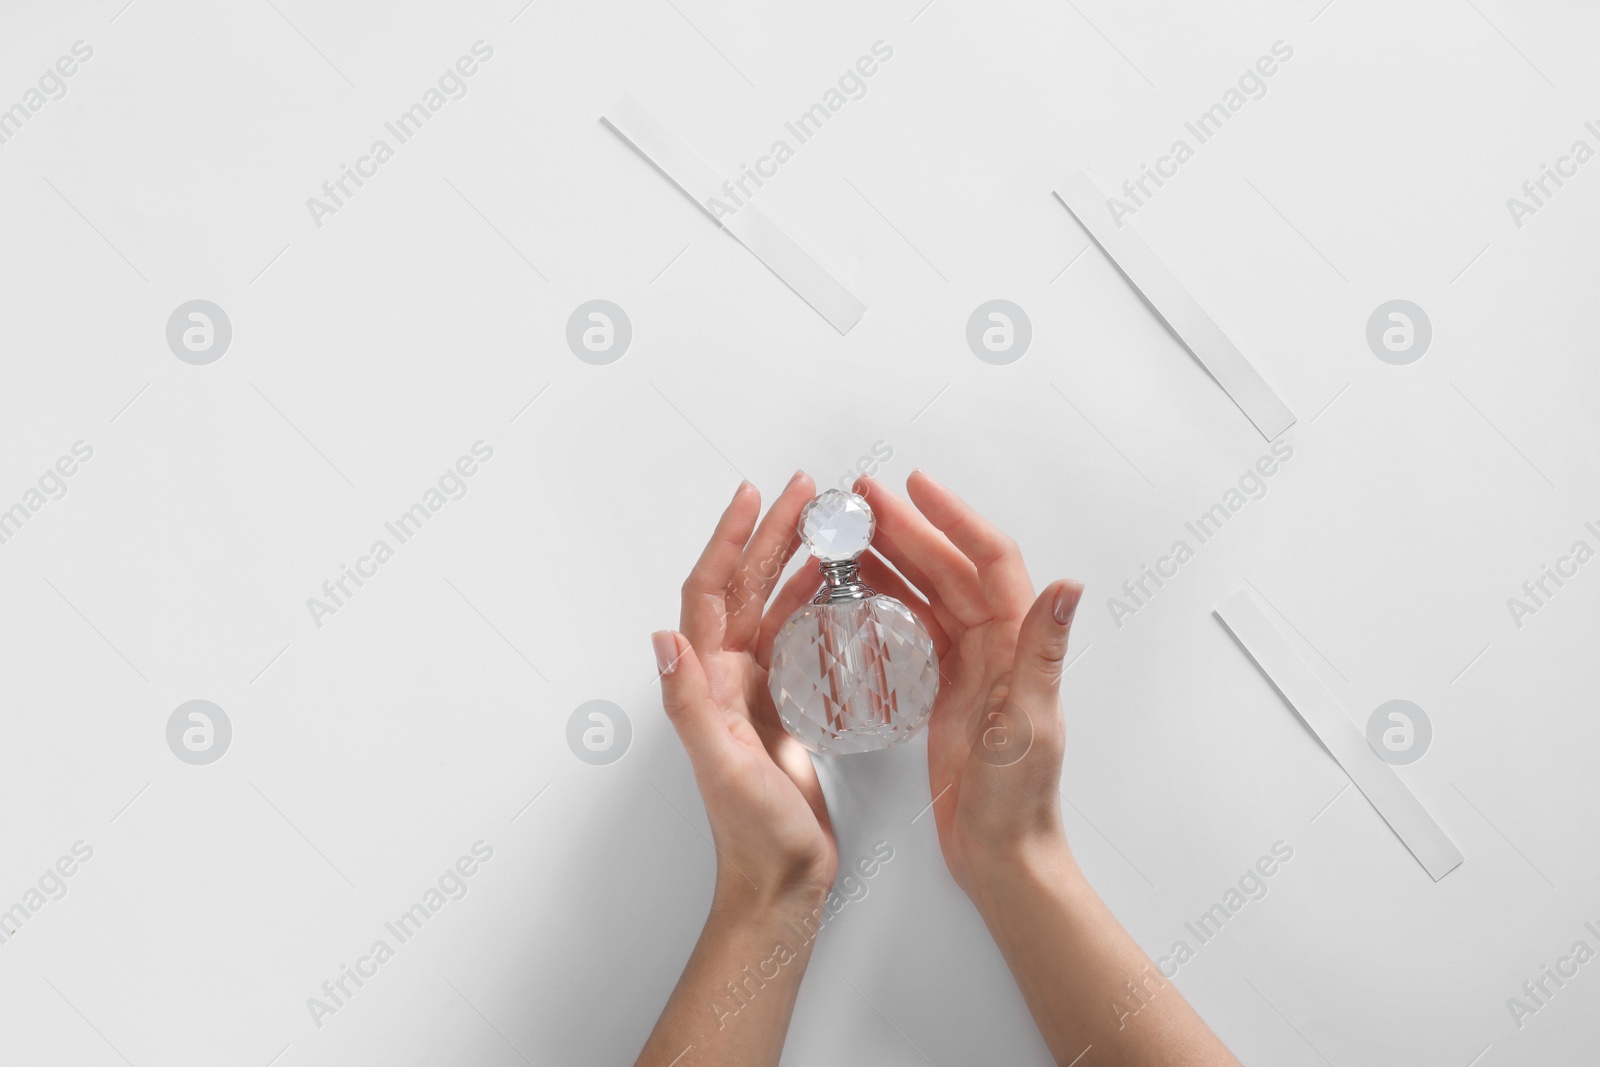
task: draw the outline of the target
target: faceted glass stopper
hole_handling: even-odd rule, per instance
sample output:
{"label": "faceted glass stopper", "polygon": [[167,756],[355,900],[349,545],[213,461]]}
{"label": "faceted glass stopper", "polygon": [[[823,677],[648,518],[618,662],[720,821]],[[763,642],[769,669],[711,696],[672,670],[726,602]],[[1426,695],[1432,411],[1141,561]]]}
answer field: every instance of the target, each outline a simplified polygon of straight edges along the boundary
{"label": "faceted glass stopper", "polygon": [[800,530],[807,548],[817,559],[826,562],[840,562],[854,559],[862,554],[870,544],[875,527],[875,518],[866,500],[857,494],[831,489],[821,494],[805,505],[800,518]]}

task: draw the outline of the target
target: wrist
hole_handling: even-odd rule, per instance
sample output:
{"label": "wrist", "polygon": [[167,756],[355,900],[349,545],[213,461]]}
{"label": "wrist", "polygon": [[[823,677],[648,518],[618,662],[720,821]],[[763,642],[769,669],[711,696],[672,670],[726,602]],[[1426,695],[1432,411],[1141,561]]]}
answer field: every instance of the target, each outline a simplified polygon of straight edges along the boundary
{"label": "wrist", "polygon": [[967,894],[979,911],[986,915],[1040,888],[1067,889],[1083,884],[1083,876],[1063,834],[1057,832],[1000,843],[980,850],[981,854],[969,858]]}
{"label": "wrist", "polygon": [[775,962],[784,973],[796,976],[803,975],[808,966],[815,931],[820,924],[826,890],[819,893],[797,887],[789,887],[771,892],[762,892],[741,881],[739,888],[723,885],[719,880],[702,936],[703,940],[737,956],[769,962],[759,966],[752,962],[761,978],[771,980]]}
{"label": "wrist", "polygon": [[770,883],[758,886],[737,873],[725,876],[719,871],[714,891],[711,912],[713,918],[757,926],[779,924],[810,914],[821,906],[831,887],[808,881]]}

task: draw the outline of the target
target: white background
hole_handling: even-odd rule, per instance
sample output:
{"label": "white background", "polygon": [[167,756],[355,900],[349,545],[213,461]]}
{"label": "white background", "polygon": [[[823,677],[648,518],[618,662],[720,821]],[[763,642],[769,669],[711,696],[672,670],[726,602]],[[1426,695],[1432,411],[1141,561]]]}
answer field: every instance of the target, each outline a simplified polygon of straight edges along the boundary
{"label": "white background", "polygon": [[[1066,824],[1083,866],[1132,934],[1159,956],[1279,839],[1295,856],[1178,978],[1179,987],[1247,1064],[1573,1064],[1594,1061],[1600,962],[1590,964],[1519,1030],[1505,1001],[1600,921],[1594,714],[1600,563],[1591,563],[1518,629],[1505,602],[1600,519],[1593,345],[1600,162],[1591,162],[1518,228],[1504,202],[1599,119],[1593,58],[1600,18],[1573,2],[1111,4],[572,2],[324,5],[295,0],[9,4],[0,16],[0,107],[16,102],[79,39],[94,56],[0,151],[0,508],[12,505],[79,439],[95,454],[0,552],[0,907],[10,906],[78,839],[95,854],[0,952],[0,1060],[8,1064],[620,1064],[635,1055],[688,954],[707,904],[714,860],[688,764],[660,711],[647,632],[675,624],[678,586],[741,474],[772,496],[798,465],[832,485],[884,441],[887,482],[926,467],[1020,540],[1037,584],[1068,575],[1087,583],[1067,685]],[[896,857],[825,934],[802,989],[787,1064],[1048,1063],[1004,964],[938,858],[921,742],[824,768],[845,862],[888,840]],[[1136,175],[1280,39],[1294,56],[1136,217],[1296,414],[1292,461],[1140,612],[1117,627],[1104,603],[1268,450],[1265,441],[1088,241],[1049,190],[1080,166],[1109,189]],[[870,307],[842,337],[598,119],[629,91],[724,174],[752,161],[879,39],[895,54],[757,199]],[[1433,749],[1400,773],[1467,857],[1435,885],[1209,612],[1247,581],[1358,726],[1385,699],[1415,700],[1434,722]],[[495,456],[347,605],[315,627],[305,604],[480,438]],[[315,1026],[305,1004],[479,839],[495,856],[343,1009]],[[495,50],[467,87],[320,229],[305,205],[479,39]],[[1012,366],[980,363],[964,342],[967,315],[993,297],[1027,309],[1035,340]],[[626,308],[635,338],[612,366],[580,363],[563,340],[568,315],[594,297]],[[1367,316],[1395,297],[1425,308],[1435,339],[1419,363],[1391,367],[1366,347]],[[219,763],[190,767],[166,747],[168,715],[195,697],[225,708],[235,736]],[[568,715],[591,698],[627,709],[633,748],[609,767],[580,763],[565,742]],[[225,308],[235,336],[218,363],[191,367],[166,347],[167,316],[194,297]]]}

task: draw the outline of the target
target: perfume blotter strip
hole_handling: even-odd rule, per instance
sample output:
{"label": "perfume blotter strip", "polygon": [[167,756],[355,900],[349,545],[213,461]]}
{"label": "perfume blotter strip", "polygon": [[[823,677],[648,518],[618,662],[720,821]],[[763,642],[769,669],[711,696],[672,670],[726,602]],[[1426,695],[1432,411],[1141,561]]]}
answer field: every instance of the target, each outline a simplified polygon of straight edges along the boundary
{"label": "perfume blotter strip", "polygon": [[1126,223],[1120,227],[1113,224],[1106,209],[1107,198],[1083,171],[1073,173],[1055,192],[1056,196],[1245,414],[1267,440],[1273,440],[1295,423],[1295,417],[1205,309],[1178,279],[1169,265]]}
{"label": "perfume blotter strip", "polygon": [[602,118],[707,212],[709,216],[735,237],[843,335],[860,320],[867,308],[805,250],[755,206],[747,203],[719,219],[704,207],[712,199],[722,195],[717,172],[633,97],[624,96],[607,109]]}
{"label": "perfume blotter strip", "polygon": [[1390,766],[1382,761],[1370,750],[1366,738],[1274,625],[1247,589],[1240,588],[1224,599],[1215,612],[1293,708],[1429,874],[1436,882],[1462,863],[1464,856]]}

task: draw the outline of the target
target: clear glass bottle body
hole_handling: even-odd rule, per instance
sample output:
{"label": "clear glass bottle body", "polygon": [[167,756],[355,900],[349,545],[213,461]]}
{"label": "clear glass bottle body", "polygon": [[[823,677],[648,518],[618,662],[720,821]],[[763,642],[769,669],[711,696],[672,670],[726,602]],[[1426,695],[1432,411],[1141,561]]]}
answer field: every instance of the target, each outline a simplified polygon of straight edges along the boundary
{"label": "clear glass bottle body", "polygon": [[823,754],[840,754],[880,750],[910,738],[928,721],[938,689],[939,675],[933,644],[925,627],[903,603],[889,596],[874,595],[859,599],[844,599],[806,605],[792,615],[775,638],[768,684],[780,718],[786,729],[811,751]]}

